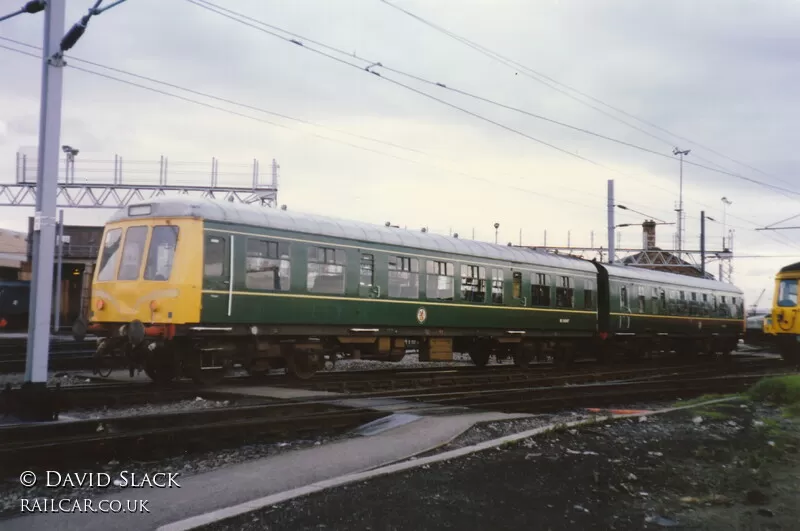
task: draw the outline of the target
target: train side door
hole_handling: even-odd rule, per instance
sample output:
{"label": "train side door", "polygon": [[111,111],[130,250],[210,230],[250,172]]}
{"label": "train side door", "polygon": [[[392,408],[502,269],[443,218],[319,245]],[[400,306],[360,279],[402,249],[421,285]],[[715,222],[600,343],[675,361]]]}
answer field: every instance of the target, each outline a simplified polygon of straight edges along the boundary
{"label": "train side door", "polygon": [[512,271],[512,281],[511,285],[512,291],[512,300],[514,306],[528,306],[529,301],[526,295],[530,289],[530,285],[525,285],[523,273],[519,271]]}
{"label": "train side door", "polygon": [[619,299],[620,303],[619,330],[628,330],[630,327],[630,317],[631,311],[629,302],[630,295],[628,286],[624,285],[620,285],[620,295]]}
{"label": "train side door", "polygon": [[[205,235],[204,244],[203,289],[210,291],[209,297],[220,301],[213,304],[223,304],[227,307],[229,316],[232,302],[231,270],[230,266],[231,256],[229,247],[231,244],[230,235],[212,234]],[[223,309],[220,307],[218,311]]]}
{"label": "train side door", "polygon": [[375,269],[375,256],[372,252],[359,250],[360,261],[359,276],[359,297],[368,298],[380,298],[381,294],[381,287],[376,278]]}

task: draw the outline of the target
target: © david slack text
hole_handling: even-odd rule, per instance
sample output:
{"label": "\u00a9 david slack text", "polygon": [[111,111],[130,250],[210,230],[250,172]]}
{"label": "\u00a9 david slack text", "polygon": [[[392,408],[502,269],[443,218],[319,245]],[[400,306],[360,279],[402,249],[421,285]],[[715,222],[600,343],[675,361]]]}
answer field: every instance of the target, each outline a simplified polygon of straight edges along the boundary
{"label": "\u00a9 david slack text", "polygon": [[[136,473],[125,470],[114,474],[102,472],[61,472],[49,470],[46,473],[44,486],[48,488],[77,488],[86,487],[103,488],[113,486],[125,488],[181,488],[177,479],[180,472]],[[25,487],[32,487],[42,479],[30,472],[21,474],[20,481]]]}

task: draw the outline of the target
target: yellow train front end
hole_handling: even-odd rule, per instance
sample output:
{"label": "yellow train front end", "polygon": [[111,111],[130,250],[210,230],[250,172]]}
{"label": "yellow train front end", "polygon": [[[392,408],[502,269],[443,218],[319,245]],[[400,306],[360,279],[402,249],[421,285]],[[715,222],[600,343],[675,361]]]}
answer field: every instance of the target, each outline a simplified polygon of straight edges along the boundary
{"label": "yellow train front end", "polygon": [[800,281],[800,262],[782,268],[776,276],[772,308],[771,312],[764,320],[764,332],[771,337],[785,359],[791,363],[800,363],[800,306],[798,302],[798,285]]}
{"label": "yellow train front end", "polygon": [[153,379],[171,379],[171,374],[156,374],[173,371],[168,368],[169,363],[161,363],[157,356],[165,357],[165,346],[173,342],[183,325],[198,323],[200,319],[202,277],[203,221],[190,217],[164,217],[142,205],[130,207],[107,223],[103,236],[103,243],[94,272],[89,315],[84,331],[102,338],[98,346],[97,357],[125,355],[132,375],[135,367],[144,368]]}

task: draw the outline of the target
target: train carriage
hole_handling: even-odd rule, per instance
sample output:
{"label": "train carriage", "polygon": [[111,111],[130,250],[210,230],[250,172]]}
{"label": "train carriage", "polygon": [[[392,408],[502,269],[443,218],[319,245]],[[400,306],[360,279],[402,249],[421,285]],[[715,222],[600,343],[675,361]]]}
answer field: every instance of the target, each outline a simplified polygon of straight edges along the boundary
{"label": "train carriage", "polygon": [[717,281],[639,268],[603,264],[602,268],[608,272],[610,296],[608,328],[630,356],[650,350],[676,351],[680,354],[688,355],[700,352],[716,352],[729,353],[735,348],[744,330],[744,305],[743,292],[735,286]]}
{"label": "train carriage", "polygon": [[[94,279],[88,329],[103,337],[97,355],[123,351],[134,366],[143,367],[155,380],[169,380],[182,373],[204,382],[216,380],[235,362],[255,373],[282,366],[297,377],[307,378],[336,355],[389,360],[402,359],[409,339],[419,344],[420,360],[451,360],[453,352],[468,352],[477,365],[485,365],[490,355],[510,357],[523,368],[534,358],[547,356],[567,364],[577,352],[608,353],[602,345],[664,347],[664,337],[694,351],[732,348],[744,323],[725,302],[725,297],[741,297],[741,292],[730,285],[671,274],[613,266],[526,249],[465,240],[440,235],[237,204],[185,198],[164,198],[128,206],[115,214],[107,224]],[[644,312],[639,304],[642,289],[648,295],[658,289],[701,299],[667,299],[664,307],[646,297]],[[86,333],[86,323],[76,323],[76,335]]]}

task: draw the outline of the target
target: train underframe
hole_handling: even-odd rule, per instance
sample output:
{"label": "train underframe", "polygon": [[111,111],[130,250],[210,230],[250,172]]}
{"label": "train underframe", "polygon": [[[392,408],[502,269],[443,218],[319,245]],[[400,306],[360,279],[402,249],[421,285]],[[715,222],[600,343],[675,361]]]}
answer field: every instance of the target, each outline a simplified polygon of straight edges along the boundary
{"label": "train underframe", "polygon": [[266,374],[273,369],[285,369],[289,376],[300,379],[309,379],[317,372],[341,359],[365,359],[400,362],[409,350],[416,348],[420,361],[451,361],[455,352],[467,354],[477,367],[485,366],[493,355],[498,361],[510,359],[523,370],[535,361],[550,361],[561,367],[567,367],[577,359],[589,357],[605,363],[620,358],[631,360],[653,353],[670,352],[689,357],[699,354],[730,354],[738,344],[739,336],[667,336],[663,334],[585,335],[554,337],[528,330],[524,337],[505,335],[494,330],[460,330],[453,334],[444,330],[425,330],[426,335],[420,336],[419,329],[377,331],[373,329],[348,329],[308,327],[204,326],[146,325],[134,320],[130,323],[82,325],[76,322],[75,337],[92,332],[100,337],[96,354],[96,370],[103,375],[124,364],[132,374],[142,370],[155,382],[168,382],[180,377],[188,377],[201,384],[216,383],[238,365],[252,375]]}

